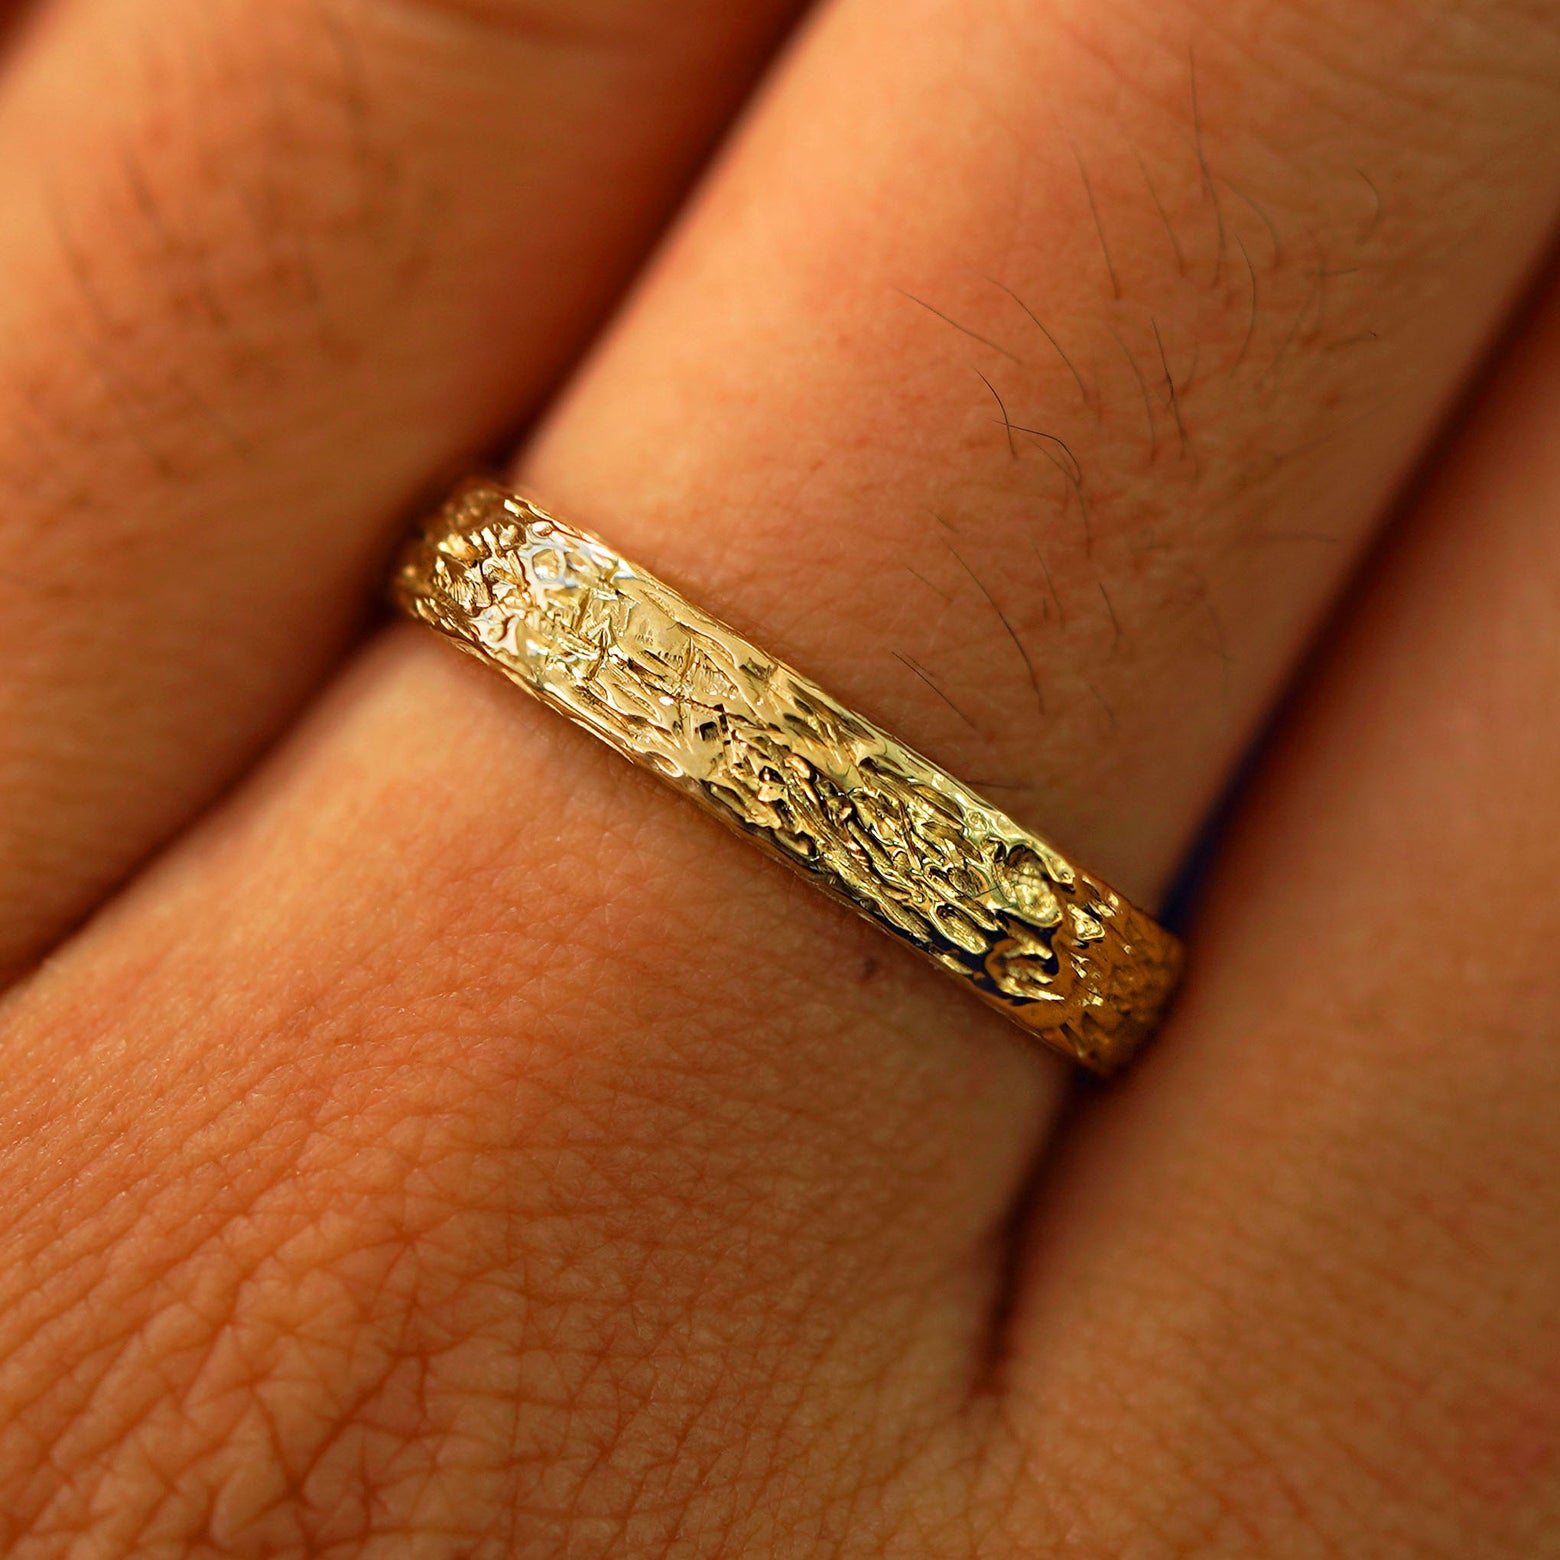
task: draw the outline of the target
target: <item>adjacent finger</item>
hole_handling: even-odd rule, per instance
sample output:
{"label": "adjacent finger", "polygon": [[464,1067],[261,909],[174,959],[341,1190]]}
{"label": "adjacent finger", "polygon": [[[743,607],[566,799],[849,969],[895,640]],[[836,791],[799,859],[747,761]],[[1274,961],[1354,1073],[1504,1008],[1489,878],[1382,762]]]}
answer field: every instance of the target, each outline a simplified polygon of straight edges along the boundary
{"label": "adjacent finger", "polygon": [[1350,620],[1246,810],[1199,931],[1199,974],[1155,1058],[1081,1123],[1033,1233],[1033,1287],[1016,1320],[1006,1380],[1021,1403],[1022,1456],[1061,1474],[1051,1521],[1086,1536],[1077,1553],[1111,1552],[1128,1532],[1147,1555],[1341,1554],[1527,1557],[1549,1552],[1560,1520],[1560,1203],[1553,1158],[1560,1113],[1560,600],[1560,293],[1553,293],[1540,323]]}
{"label": "adjacent finger", "polygon": [[277,4],[53,0],[0,87],[0,533],[9,563],[0,584],[0,976],[32,959],[250,760],[340,652],[377,580],[388,522],[450,461],[473,454],[534,408],[619,287],[792,6],[783,0],[733,7],[701,1],[465,5],[429,0],[290,0]]}
{"label": "adjacent finger", "polygon": [[[1060,1082],[983,1012],[565,725],[409,628],[380,650],[272,774],[14,1001],[1,1099],[21,1125],[8,1172],[35,1187],[3,1237],[35,1275],[6,1307],[17,1394],[15,1520],[91,1521],[93,1491],[111,1488],[127,1523],[151,1503],[172,1532],[201,1530],[221,1489],[224,1531],[384,1540],[434,1529],[525,1553],[791,1550],[980,1549],[969,1489],[982,1457],[976,1417],[1010,1211]],[[1494,317],[1551,215],[1553,102],[1536,83],[1549,34],[1509,7],[1412,19],[1372,7],[1374,74],[1295,53],[1288,9],[1241,13],[1223,47],[1198,37],[1196,112],[1183,36],[1159,51],[1141,43],[1163,9],[1077,24],[1072,12],[894,11],[862,0],[830,12],[782,77],[646,293],[527,469],[555,500],[974,780],[1033,784],[1011,804],[1133,888],[1152,890],[1348,552],[1289,531],[1313,508],[1357,539]],[[922,303],[997,341],[991,322],[955,315],[942,290],[987,270],[1015,292],[1017,381]],[[1274,259],[1228,303],[1235,185],[1275,223]],[[1055,294],[1080,341],[1080,388],[1041,330],[1077,347],[1033,300]],[[883,577],[910,562],[946,600],[933,617]],[[1167,325],[1190,321],[1204,355],[1189,387]],[[1076,465],[1035,464],[1053,413]],[[982,728],[977,740],[938,702],[912,661]],[[1158,324],[1175,389],[1143,368]],[[1171,222],[1186,273],[1131,154],[1138,149]],[[1350,281],[1322,237],[1363,251]],[[169,1291],[203,1300],[163,1324]],[[1354,163],[1385,193],[1380,220]]]}

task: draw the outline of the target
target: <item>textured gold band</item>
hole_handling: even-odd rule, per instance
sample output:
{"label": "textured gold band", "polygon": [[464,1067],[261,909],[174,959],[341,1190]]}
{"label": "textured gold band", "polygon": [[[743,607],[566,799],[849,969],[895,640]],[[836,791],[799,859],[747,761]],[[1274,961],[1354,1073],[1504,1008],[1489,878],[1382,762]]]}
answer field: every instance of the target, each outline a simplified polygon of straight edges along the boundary
{"label": "textured gold band", "polygon": [[1178,942],[1143,913],[965,786],[600,542],[491,482],[469,482],[410,540],[392,587],[398,604],[634,761],[661,776],[727,824],[971,985],[983,999],[1072,1060],[1105,1075],[1125,1063],[1156,1022],[1173,988],[1181,961]]}

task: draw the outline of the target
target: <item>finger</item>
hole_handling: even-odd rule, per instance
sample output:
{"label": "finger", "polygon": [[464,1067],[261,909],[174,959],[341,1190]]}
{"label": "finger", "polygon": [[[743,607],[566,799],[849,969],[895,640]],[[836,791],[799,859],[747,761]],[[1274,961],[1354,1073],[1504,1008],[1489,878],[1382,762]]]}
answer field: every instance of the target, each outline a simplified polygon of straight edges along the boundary
{"label": "finger", "polygon": [[[752,623],[807,670],[1079,852],[1121,887],[1152,899],[1337,581],[1545,238],[1559,187],[1547,28],[1516,22],[1507,9],[1450,10],[1431,26],[1357,7],[1314,33],[1287,3],[1255,6],[1229,36],[1203,32],[1198,8],[1057,8],[960,27],[937,6],[885,57],[882,6],[846,6],[829,35],[836,65],[780,93],[522,467],[532,487],[743,624]],[[833,159],[827,149],[846,121],[897,125]]]}
{"label": "finger", "polygon": [[[17,1522],[50,1508],[89,1522],[91,1489],[110,1482],[128,1523],[151,1499],[174,1532],[203,1523],[213,1489],[265,1470],[228,1501],[226,1520],[323,1539],[329,1509],[350,1537],[447,1528],[543,1552],[842,1548],[971,1549],[978,1390],[1010,1210],[1059,1080],[944,986],[567,727],[408,630],[368,663],[274,775],[14,1001],[1,1098],[23,1127],[10,1170],[37,1187],[4,1239],[49,1277],[15,1300],[6,1337],[28,1407],[17,1428]],[[1298,61],[1272,8],[1220,51],[1198,45],[1198,114],[1177,39],[1174,98],[1119,87],[1143,63],[1125,13],[1102,34],[934,7],[910,30],[866,1],[831,12],[790,66],[622,329],[527,468],[548,495],[974,780],[983,754],[1039,777],[1012,805],[1140,891],[1155,884],[1343,561],[1281,564],[1248,534],[1317,506],[1357,537],[1530,255],[1555,195],[1538,157],[1555,105],[1510,81],[1536,69],[1548,34],[1505,8],[1393,32],[1395,9],[1376,11],[1378,77]],[[1017,388],[982,368],[1011,410],[1014,446],[959,333],[897,290],[934,295],[980,266],[1025,298],[1057,296],[1081,339],[1082,383],[1026,361]],[[1219,232],[1203,171],[1260,203],[1280,236],[1255,326],[1214,288]],[[1096,151],[1181,147],[1184,204],[1161,192],[1186,261],[1183,277],[1155,204],[1108,182]],[[116,1350],[94,1315],[155,1334],[170,1287],[213,1286],[165,1375]],[[1145,404],[1131,366],[1174,318],[1207,326],[1199,374]],[[1289,245],[1336,226],[1366,249],[1359,282],[1311,271]],[[1078,417],[1071,475],[1026,462],[1020,431]],[[940,625],[882,573],[906,561],[948,596]],[[976,739],[882,646],[886,635],[991,734]],[[1392,217],[1356,216],[1355,161],[1389,184]],[[1292,459],[1282,480],[1255,457],[1328,435],[1328,459]],[[922,505],[970,528],[946,544],[908,529]],[[1117,300],[1093,213],[1124,245]],[[1246,333],[1272,318],[1261,373],[1240,358]],[[1076,126],[1084,181],[1049,112]]]}
{"label": "finger", "polygon": [[0,94],[0,210],[5,211],[0,319],[0,539],[9,561],[0,592],[0,976],[32,958],[235,774],[321,676],[361,617],[391,518],[431,477],[528,415],[608,303],[791,7],[779,0],[737,7],[687,0],[666,8],[613,0],[586,6],[343,0],[256,5],[183,0],[149,9],[108,0],[56,0],[39,19]]}
{"label": "finger", "polygon": [[1199,976],[1151,1065],[1082,1123],[1034,1233],[1036,1283],[1017,1320],[1010,1379],[1027,1406],[1026,1455],[1061,1469],[1066,1496],[1057,1523],[1083,1512],[1084,1553],[1109,1551],[1123,1532],[1155,1534],[1144,1553],[1530,1556],[1551,1548],[1560,1512],[1560,1201],[1552,1158],[1560,1108],[1560,909],[1553,888],[1560,871],[1560,454],[1560,294],[1552,293],[1543,317],[1363,599],[1245,811],[1203,921]]}

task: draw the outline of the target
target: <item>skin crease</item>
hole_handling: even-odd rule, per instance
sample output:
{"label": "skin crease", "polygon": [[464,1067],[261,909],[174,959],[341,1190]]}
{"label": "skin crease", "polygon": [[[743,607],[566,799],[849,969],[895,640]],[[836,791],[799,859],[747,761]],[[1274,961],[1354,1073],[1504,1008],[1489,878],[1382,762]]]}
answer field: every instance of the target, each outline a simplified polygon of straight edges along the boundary
{"label": "skin crease", "polygon": [[[1077,1111],[1026,1194],[1062,1079],[992,1016],[575,731],[409,626],[383,636],[263,771],[7,1000],[0,1098],[0,1261],[0,1542],[14,1555],[1532,1555],[1556,1520],[1553,1272],[1543,1146],[1555,1110],[1552,870],[1530,822],[1555,815],[1553,731],[1555,326],[1538,326],[1446,484],[1404,527],[1251,802],[1210,899],[1184,1006],[1140,1072]],[[911,27],[858,0],[813,28],[593,363],[523,461],[530,481],[962,773],[999,760],[1047,828],[1142,894],[1159,884],[1365,531],[1537,251],[1556,204],[1554,23],[1523,7],[1374,8],[1355,34],[1284,6],[1202,11],[919,9]],[[1281,236],[1252,301],[1229,216],[1223,258],[1197,146],[1228,209],[1254,198]],[[1002,423],[1054,411],[1094,504],[1087,534],[1075,486]],[[1447,882],[1481,906],[1520,906],[1520,935],[1446,940]],[[1361,250],[1363,281],[1276,259],[1313,230]],[[1156,321],[1168,355],[1191,338],[1203,354],[1145,402],[1135,379]],[[989,274],[1066,326],[1085,388],[1035,346],[1039,325]],[[1254,519],[1285,532],[1321,512],[1334,529],[1296,554],[1246,545]],[[948,600],[920,606],[882,562],[912,560]],[[975,717],[973,731],[882,646],[892,642]],[[1056,593],[1026,573],[1037,509]],[[1136,556],[1145,534],[1171,544],[1171,562]],[[1271,459],[1323,437],[1329,458]]]}

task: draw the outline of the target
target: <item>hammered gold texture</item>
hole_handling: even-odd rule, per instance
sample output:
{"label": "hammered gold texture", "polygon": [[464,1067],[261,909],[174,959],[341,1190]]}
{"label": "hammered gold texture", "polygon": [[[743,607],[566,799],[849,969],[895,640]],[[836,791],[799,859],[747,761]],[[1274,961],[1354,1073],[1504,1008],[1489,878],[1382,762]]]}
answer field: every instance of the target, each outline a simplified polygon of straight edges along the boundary
{"label": "hammered gold texture", "polygon": [[1121,1067],[1153,1027],[1174,986],[1181,959],[1178,942],[1127,901],[933,763],[902,744],[597,540],[492,483],[465,485],[408,543],[393,583],[397,603],[635,762],[651,770],[839,900],[912,945],[1046,1044],[1101,1075]]}

